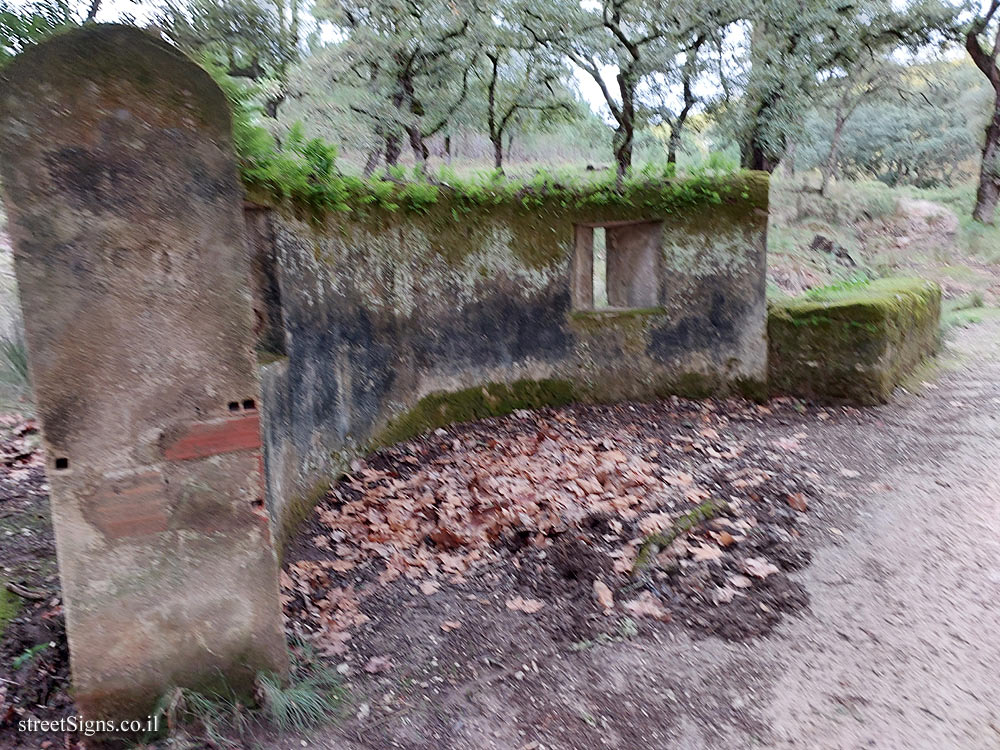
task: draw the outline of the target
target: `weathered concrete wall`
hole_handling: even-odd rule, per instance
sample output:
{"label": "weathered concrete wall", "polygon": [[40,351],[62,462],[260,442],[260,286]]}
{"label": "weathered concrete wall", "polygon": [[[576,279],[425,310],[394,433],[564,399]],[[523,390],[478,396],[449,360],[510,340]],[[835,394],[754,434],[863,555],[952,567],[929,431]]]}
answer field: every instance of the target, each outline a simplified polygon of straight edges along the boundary
{"label": "weathered concrete wall", "polygon": [[789,394],[820,400],[847,401],[868,405],[887,402],[894,389],[922,360],[936,350],[939,338],[941,291],[936,283],[915,279],[884,279],[840,292],[809,299],[795,299],[773,304],[769,313],[769,385],[774,394]]}
{"label": "weathered concrete wall", "polygon": [[243,240],[242,193],[236,175],[225,97],[204,71],[159,41],[133,28],[93,26],[59,35],[16,58],[0,79],[0,156],[33,381],[46,446],[53,515],[71,655],[74,698],[85,715],[119,718],[145,715],[168,686],[201,686],[224,679],[235,689],[248,689],[258,669],[283,671],[286,658],[278,596],[276,558],[261,501],[258,412],[260,395],[253,350],[248,259]]}
{"label": "weathered concrete wall", "polygon": [[[264,366],[264,427],[271,510],[284,526],[314,499],[314,487],[363,451],[452,421],[571,400],[617,400],[670,394],[763,393],[766,374],[764,273],[768,183],[765,175],[747,174],[720,181],[721,203],[695,206],[673,214],[651,215],[640,199],[631,207],[571,207],[552,200],[540,206],[505,205],[462,214],[444,198],[423,214],[370,213],[334,214],[322,226],[276,209],[266,224],[252,214],[256,248],[273,247],[287,357]],[[611,302],[632,308],[593,310],[588,230],[595,224],[608,227],[608,283]]]}

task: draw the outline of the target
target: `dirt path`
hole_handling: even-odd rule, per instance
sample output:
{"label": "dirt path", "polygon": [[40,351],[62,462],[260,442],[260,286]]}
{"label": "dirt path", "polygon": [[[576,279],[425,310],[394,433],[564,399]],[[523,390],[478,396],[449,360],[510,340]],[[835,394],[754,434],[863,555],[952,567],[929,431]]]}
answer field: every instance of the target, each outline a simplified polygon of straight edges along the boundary
{"label": "dirt path", "polygon": [[868,494],[856,524],[840,543],[821,550],[799,578],[811,594],[811,614],[789,621],[762,645],[754,659],[774,675],[757,712],[772,731],[767,746],[825,748],[1000,748],[1000,486],[1000,326],[995,321],[962,331],[954,345],[963,360],[922,397],[909,397],[878,413],[868,429],[827,435],[832,444],[842,438],[845,460],[866,458],[872,473],[892,488]]}
{"label": "dirt path", "polygon": [[[582,649],[548,654],[527,647],[534,634],[525,630],[525,664],[442,681],[440,690],[428,682],[420,705],[384,712],[372,723],[368,704],[354,705],[348,723],[305,740],[287,738],[273,748],[474,748],[576,750],[584,748],[883,748],[887,750],[1000,748],[1000,346],[1000,319],[960,331],[942,373],[918,395],[904,395],[892,406],[859,413],[854,419],[818,421],[812,413],[773,425],[775,439],[806,430],[808,453],[822,470],[819,486],[833,511],[812,515],[810,536],[817,545],[811,565],[792,575],[810,595],[808,609],[786,616],[770,635],[742,642],[726,642],[714,637],[694,639],[685,628],[673,627]],[[390,654],[398,662],[409,653]]]}

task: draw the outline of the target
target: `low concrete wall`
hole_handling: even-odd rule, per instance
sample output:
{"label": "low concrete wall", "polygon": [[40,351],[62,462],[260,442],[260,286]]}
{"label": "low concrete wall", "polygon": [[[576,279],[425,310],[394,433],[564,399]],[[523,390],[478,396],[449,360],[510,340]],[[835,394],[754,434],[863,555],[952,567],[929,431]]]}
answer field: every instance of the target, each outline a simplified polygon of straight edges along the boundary
{"label": "low concrete wall", "polygon": [[[572,400],[603,401],[681,394],[763,393],[766,378],[765,303],[764,283],[768,185],[766,175],[751,173],[718,181],[720,201],[671,213],[657,213],[655,195],[626,207],[579,207],[552,200],[526,206],[516,203],[462,212],[444,198],[421,213],[380,212],[332,214],[322,222],[295,217],[290,210],[251,211],[248,222],[255,254],[272,253],[274,280],[258,296],[258,320],[265,329],[279,319],[285,331],[281,350],[262,367],[265,454],[270,511],[286,531],[312,505],[327,479],[344,469],[352,457],[446,423]],[[608,239],[608,292],[615,309],[593,309],[593,228],[603,227]]]}
{"label": "low concrete wall", "polygon": [[820,400],[848,401],[863,404],[886,403],[897,385],[927,356],[936,351],[939,328],[941,291],[936,283],[915,279],[885,279],[818,298],[781,301],[771,305],[768,322],[769,354],[769,385],[772,393],[793,395]]}

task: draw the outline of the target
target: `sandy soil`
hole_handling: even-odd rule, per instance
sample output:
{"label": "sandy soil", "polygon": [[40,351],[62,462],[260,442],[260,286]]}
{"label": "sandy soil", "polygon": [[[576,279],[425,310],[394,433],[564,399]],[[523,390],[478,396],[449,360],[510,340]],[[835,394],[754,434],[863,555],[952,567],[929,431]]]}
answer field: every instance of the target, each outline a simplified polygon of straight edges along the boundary
{"label": "sandy soil", "polygon": [[[429,671],[425,688],[414,694],[363,675],[346,679],[356,698],[346,722],[307,738],[285,738],[266,745],[271,748],[498,748],[514,750],[606,748],[804,748],[967,749],[1000,747],[1000,439],[1000,322],[993,320],[958,332],[943,370],[889,406],[820,422],[811,411],[769,426],[776,438],[806,431],[804,470],[816,469],[827,510],[812,516],[813,563],[789,576],[808,592],[809,607],[786,615],[769,634],[743,641],[727,641],[672,623],[576,649],[538,647],[545,634],[528,629],[503,647],[521,651],[523,664],[438,678]],[[390,657],[400,664],[409,657],[405,643]],[[372,703],[382,700],[392,710],[372,711]]]}

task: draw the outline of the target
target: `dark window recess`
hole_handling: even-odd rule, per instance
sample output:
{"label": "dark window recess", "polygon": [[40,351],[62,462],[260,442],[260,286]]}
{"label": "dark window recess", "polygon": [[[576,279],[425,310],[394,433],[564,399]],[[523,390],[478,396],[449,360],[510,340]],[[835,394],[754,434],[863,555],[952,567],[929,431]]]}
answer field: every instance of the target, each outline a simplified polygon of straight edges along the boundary
{"label": "dark window recess", "polygon": [[236,412],[240,410],[240,405],[238,401],[233,401],[228,403],[228,410],[231,412]]}
{"label": "dark window recess", "polygon": [[247,399],[243,401],[243,409],[250,411],[256,409],[255,401],[252,399]]}
{"label": "dark window recess", "polygon": [[55,470],[65,470],[69,468],[69,462],[68,458],[62,457],[57,457],[55,460]]}

